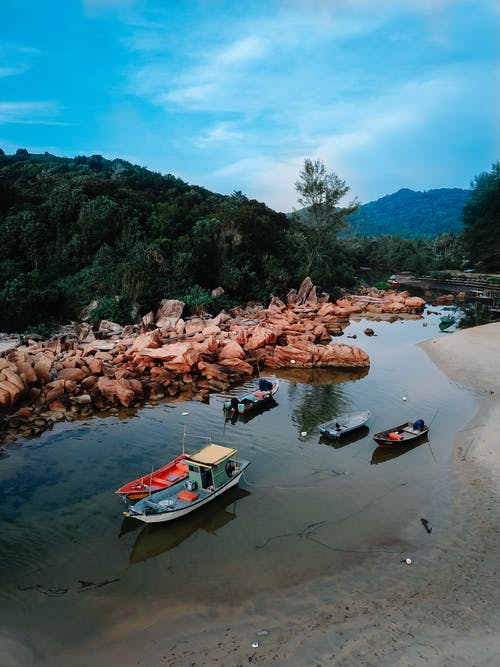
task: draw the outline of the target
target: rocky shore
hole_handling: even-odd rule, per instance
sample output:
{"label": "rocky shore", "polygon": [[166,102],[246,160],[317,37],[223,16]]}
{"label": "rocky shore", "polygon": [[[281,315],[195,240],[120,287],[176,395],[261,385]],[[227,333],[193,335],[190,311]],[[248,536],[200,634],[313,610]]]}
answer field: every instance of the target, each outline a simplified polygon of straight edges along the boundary
{"label": "rocky shore", "polygon": [[86,418],[97,412],[113,410],[180,396],[186,399],[206,401],[212,391],[222,391],[266,368],[307,367],[362,368],[370,365],[369,356],[356,345],[332,342],[332,337],[341,336],[351,317],[400,317],[422,313],[424,301],[405,292],[379,291],[374,288],[330,302],[327,295],[317,296],[316,289],[307,278],[298,291],[292,290],[287,297],[287,304],[274,297],[266,308],[260,303],[249,303],[246,307],[223,311],[215,317],[208,315],[183,319],[184,303],[176,300],[164,300],[157,311],[144,316],[140,325],[125,327],[103,320],[96,331],[86,322],[63,329],[60,334],[48,340],[15,338],[0,351],[0,409],[3,415],[0,425],[0,446],[21,437],[35,436],[59,421]]}

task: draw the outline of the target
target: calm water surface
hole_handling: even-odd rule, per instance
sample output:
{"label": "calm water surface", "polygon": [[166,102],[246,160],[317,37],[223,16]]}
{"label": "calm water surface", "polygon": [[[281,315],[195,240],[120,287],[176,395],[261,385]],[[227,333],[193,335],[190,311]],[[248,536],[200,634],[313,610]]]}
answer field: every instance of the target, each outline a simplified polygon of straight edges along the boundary
{"label": "calm water surface", "polygon": [[[221,395],[212,395],[209,404],[179,402],[148,407],[134,413],[60,425],[36,440],[23,440],[5,449],[0,458],[0,623],[6,633],[27,632],[35,645],[74,641],[105,630],[107,615],[129,614],[133,599],[166,605],[203,599],[234,604],[260,590],[271,590],[341,571],[376,551],[386,551],[391,558],[401,554],[408,525],[417,523],[446,483],[453,438],[475,411],[475,396],[454,384],[432,364],[416,342],[448,334],[439,331],[439,314],[425,314],[421,320],[394,322],[352,322],[338,341],[359,346],[371,356],[370,371],[344,372],[292,369],[282,373],[276,405],[248,420],[225,423]],[[207,439],[234,447],[252,463],[239,487],[188,518],[170,524],[150,526],[123,517],[124,505],[113,492],[118,486],[177,455],[182,447],[183,411],[188,411],[186,450],[198,450]],[[429,441],[402,452],[380,453],[372,437],[375,432],[416,417],[432,422]],[[337,445],[321,439],[316,426],[339,412],[371,410],[368,427]],[[378,334],[370,338],[363,333],[368,325]]]}

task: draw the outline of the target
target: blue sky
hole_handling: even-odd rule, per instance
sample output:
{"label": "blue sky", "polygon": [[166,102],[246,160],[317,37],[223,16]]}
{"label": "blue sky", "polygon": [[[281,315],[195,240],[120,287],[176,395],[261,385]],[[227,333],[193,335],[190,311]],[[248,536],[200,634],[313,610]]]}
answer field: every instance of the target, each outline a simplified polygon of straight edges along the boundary
{"label": "blue sky", "polygon": [[469,186],[472,178],[500,159],[500,0],[194,0],[0,0],[0,146],[8,154],[19,148],[65,156],[100,154],[108,158],[118,157],[226,195],[238,190],[283,212],[299,207],[294,186],[305,158],[320,159],[351,187],[347,199],[358,198],[362,204],[406,187],[416,190]]}

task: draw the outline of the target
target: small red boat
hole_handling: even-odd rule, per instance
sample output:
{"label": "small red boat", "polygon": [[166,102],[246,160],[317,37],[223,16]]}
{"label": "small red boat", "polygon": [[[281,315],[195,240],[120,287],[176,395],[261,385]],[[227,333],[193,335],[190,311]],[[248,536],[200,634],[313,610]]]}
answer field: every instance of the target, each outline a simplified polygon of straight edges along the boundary
{"label": "small red boat", "polygon": [[392,275],[387,279],[387,283],[391,286],[395,287],[399,287],[400,285],[400,283],[396,275]]}
{"label": "small red boat", "polygon": [[150,472],[135,480],[128,482],[114,492],[124,498],[124,500],[133,501],[139,500],[148,496],[158,491],[165,489],[178,482],[188,477],[188,465],[185,459],[185,455],[181,454],[161,468]]}

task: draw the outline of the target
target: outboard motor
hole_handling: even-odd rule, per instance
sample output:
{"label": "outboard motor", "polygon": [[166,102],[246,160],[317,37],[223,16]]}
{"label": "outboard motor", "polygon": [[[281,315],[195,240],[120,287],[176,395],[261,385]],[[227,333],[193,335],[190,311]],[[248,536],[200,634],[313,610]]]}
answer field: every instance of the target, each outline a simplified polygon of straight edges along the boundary
{"label": "outboard motor", "polygon": [[423,430],[425,425],[423,419],[417,419],[413,424],[413,429],[416,430],[421,431]]}
{"label": "outboard motor", "polygon": [[262,391],[271,391],[271,390],[273,386],[272,382],[269,381],[264,378],[260,378],[259,381],[259,390]]}

